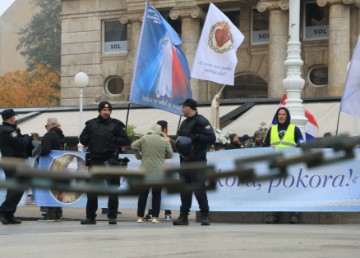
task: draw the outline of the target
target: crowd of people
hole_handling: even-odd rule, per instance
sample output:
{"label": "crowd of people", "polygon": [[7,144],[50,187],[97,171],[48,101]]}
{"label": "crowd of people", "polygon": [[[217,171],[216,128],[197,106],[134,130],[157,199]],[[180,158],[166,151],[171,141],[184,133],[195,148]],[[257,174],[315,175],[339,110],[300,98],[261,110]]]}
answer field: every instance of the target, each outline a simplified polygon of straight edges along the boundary
{"label": "crowd of people", "polygon": [[[110,101],[103,101],[99,103],[98,108],[99,116],[86,122],[83,130],[80,135],[79,140],[86,148],[86,163],[91,174],[91,166],[119,166],[115,155],[123,151],[125,147],[130,146],[137,159],[141,160],[141,168],[152,172],[145,176],[152,178],[161,176],[165,166],[165,160],[173,158],[173,152],[178,152],[180,157],[180,166],[185,168],[193,163],[207,164],[207,152],[210,146],[214,145],[216,138],[214,131],[209,121],[197,111],[197,102],[192,99],[186,99],[182,105],[182,111],[185,118],[177,130],[176,140],[168,136],[167,131],[168,125],[166,121],[162,120],[151,126],[148,133],[132,143],[126,133],[124,123],[117,119],[111,117],[112,107]],[[65,138],[58,120],[54,117],[48,118],[46,125],[46,133],[41,140],[40,151],[38,141],[32,136],[22,134],[15,120],[15,113],[13,109],[2,110],[3,123],[0,127],[0,149],[3,157],[14,157],[23,162],[30,157],[37,157],[37,155],[48,155],[51,150],[66,150]],[[299,128],[291,123],[290,111],[284,107],[280,107],[276,112],[277,124],[272,126],[265,135],[261,130],[256,130],[251,137],[247,134],[240,136],[235,133],[229,135],[230,142],[225,145],[224,149],[228,150],[232,149],[266,147],[281,148],[294,148],[303,142],[303,137]],[[210,225],[209,215],[210,209],[205,184],[192,192],[187,190],[180,191],[180,197],[181,201],[179,217],[173,220],[173,225],[189,225],[188,217],[194,194],[200,208],[200,223],[205,226]],[[139,194],[137,209],[137,222],[141,223],[148,219],[153,223],[159,223],[159,219],[161,204],[161,187],[150,189],[149,187]],[[19,224],[22,222],[14,217],[17,206],[24,192],[8,189],[5,200],[0,207],[0,219],[3,224]],[[96,225],[96,214],[98,207],[98,194],[88,193],[87,198],[85,218],[79,222],[83,225]],[[117,195],[109,195],[106,211],[109,225],[117,224],[117,219],[119,202]],[[62,207],[41,207],[46,210],[44,220],[59,221],[62,216]],[[197,173],[180,173],[178,178],[186,184],[200,183]],[[278,223],[281,213],[273,212],[268,215],[266,223]],[[106,178],[107,185],[119,185],[119,177],[113,176]],[[150,190],[152,194],[152,208],[145,214],[147,200]],[[298,223],[298,212],[290,213],[290,223]],[[165,216],[166,220],[171,220],[171,210],[165,210]],[[11,177],[13,172],[8,169],[4,170],[6,177]]]}
{"label": "crowd of people", "polygon": [[224,148],[225,150],[243,148],[263,147],[263,135],[261,131],[257,129],[254,133],[253,137],[250,137],[247,133],[240,137],[237,133],[233,133],[229,135],[229,140],[230,142],[225,144]]}

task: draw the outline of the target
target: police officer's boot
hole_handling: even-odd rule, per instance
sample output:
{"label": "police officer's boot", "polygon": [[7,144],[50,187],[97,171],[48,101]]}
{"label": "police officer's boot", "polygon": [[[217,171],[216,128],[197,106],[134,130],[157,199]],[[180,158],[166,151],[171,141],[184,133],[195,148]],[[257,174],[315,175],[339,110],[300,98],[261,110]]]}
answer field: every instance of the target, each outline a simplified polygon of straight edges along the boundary
{"label": "police officer's boot", "polygon": [[56,210],[56,215],[55,213],[56,219],[57,220],[61,220],[63,216],[63,212],[62,207],[57,207]]}
{"label": "police officer's boot", "polygon": [[173,221],[173,225],[189,225],[188,216],[188,214],[186,213],[180,213],[180,216],[178,218]]}
{"label": "police officer's boot", "polygon": [[201,217],[200,219],[201,225],[210,225],[209,217],[208,216],[208,212],[201,212]]}

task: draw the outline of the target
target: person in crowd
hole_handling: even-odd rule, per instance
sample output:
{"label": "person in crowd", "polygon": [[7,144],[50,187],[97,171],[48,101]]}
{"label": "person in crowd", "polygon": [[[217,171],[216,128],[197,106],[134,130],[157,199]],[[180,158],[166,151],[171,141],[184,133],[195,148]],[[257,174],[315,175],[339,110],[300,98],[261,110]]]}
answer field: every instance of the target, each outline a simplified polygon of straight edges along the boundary
{"label": "person in crowd", "polygon": [[252,147],[252,142],[251,138],[248,134],[244,134],[239,140],[240,140],[240,148],[247,148]]}
{"label": "person in crowd", "polygon": [[[165,136],[167,140],[168,141],[170,142],[172,149],[175,153],[175,140],[168,136],[168,122],[164,120],[160,120],[156,122],[158,123],[157,124],[161,126],[162,132]],[[144,218],[144,220],[149,221],[153,220],[152,219],[152,209],[149,209],[147,214]],[[165,220],[171,220],[171,210],[165,210]]]}
{"label": "person in crowd", "polygon": [[[146,171],[148,177],[151,178],[158,176],[161,176],[165,166],[165,159],[171,159],[173,155],[173,151],[170,143],[166,137],[163,133],[160,124],[155,124],[157,125],[152,126],[150,132],[142,137],[131,144],[131,147],[134,152],[136,157],[142,161],[140,167]],[[159,223],[159,216],[161,201],[161,188],[152,188],[152,223]],[[147,200],[150,189],[147,189],[140,193],[138,199],[138,203],[137,214],[138,218],[137,222],[142,224],[144,216]]]}
{"label": "person in crowd", "polygon": [[[89,167],[96,166],[116,164],[115,155],[122,147],[130,144],[130,141],[124,130],[125,125],[119,120],[110,117],[112,110],[112,106],[110,102],[106,101],[101,101],[98,106],[98,110],[99,114],[98,117],[87,121],[85,127],[80,135],[80,143],[84,145],[89,153],[87,160]],[[96,213],[98,206],[98,194],[89,193],[87,194],[86,215],[86,219],[82,220],[80,223],[84,225],[89,224],[96,224]],[[107,216],[110,224],[117,224],[118,204],[118,195],[109,195],[108,200],[108,212]],[[109,177],[106,182],[110,185],[119,185],[119,177]]]}
{"label": "person in crowd", "polygon": [[[32,152],[34,148],[32,143],[33,139],[30,135],[22,135],[19,127],[17,127],[15,113],[13,109],[6,109],[1,112],[3,122],[0,128],[0,148],[2,157],[10,157],[17,158],[19,161],[24,163],[27,158],[32,156]],[[14,217],[17,207],[23,195],[24,191],[14,190],[8,188],[4,202],[0,205],[0,220],[4,225],[15,224],[19,224],[22,222]],[[12,178],[14,170],[7,168],[3,168],[6,178]]]}
{"label": "person in crowd", "polygon": [[[291,118],[289,110],[285,107],[281,107],[276,111],[276,116],[278,124],[272,126],[268,132],[265,138],[263,147],[284,148],[293,148],[298,146],[304,142],[304,139],[301,132],[299,128],[290,122]],[[266,223],[271,224],[278,223],[280,218],[281,212],[273,212],[269,214],[266,220]],[[290,212],[290,218],[289,223],[294,224],[298,223],[298,212]]]}
{"label": "person in crowd", "polygon": [[239,136],[236,134],[234,133],[229,135],[230,143],[227,143],[225,146],[225,150],[233,149],[237,149],[240,148]]}
{"label": "person in crowd", "polygon": [[[207,160],[206,156],[208,147],[216,142],[216,137],[213,129],[208,120],[197,112],[197,102],[192,99],[186,99],[182,105],[182,111],[186,119],[181,124],[177,133],[176,148],[177,151],[180,155],[180,165],[185,168],[187,164],[195,163],[201,163],[206,164]],[[189,225],[188,216],[192,202],[192,191],[183,190],[180,193],[181,200],[180,213],[179,217],[173,221],[173,225]],[[194,193],[200,208],[201,218],[201,225],[210,225],[209,216],[209,207],[205,184],[203,186],[193,192]],[[186,174],[180,173],[179,178],[186,184],[198,183],[199,182],[197,173]]]}
{"label": "person in crowd", "polygon": [[258,130],[254,132],[253,141],[253,147],[263,147],[263,137],[261,131]]}
{"label": "person in crowd", "polygon": [[332,137],[332,133],[330,132],[326,132],[325,134],[324,132],[323,138],[325,138]]}
{"label": "person in crowd", "polygon": [[[57,118],[53,117],[49,117],[45,126],[47,133],[43,137],[41,141],[41,156],[45,156],[49,154],[53,150],[65,150],[65,137],[61,128],[61,124],[59,123]],[[63,214],[62,207],[46,207],[46,212],[42,221],[59,221],[62,217]]]}

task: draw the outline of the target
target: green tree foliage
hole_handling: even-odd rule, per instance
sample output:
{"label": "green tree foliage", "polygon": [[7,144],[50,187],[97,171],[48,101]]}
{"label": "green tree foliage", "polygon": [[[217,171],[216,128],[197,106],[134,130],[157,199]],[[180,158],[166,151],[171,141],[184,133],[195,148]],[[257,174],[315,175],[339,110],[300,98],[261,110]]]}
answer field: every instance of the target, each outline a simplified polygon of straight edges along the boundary
{"label": "green tree foliage", "polygon": [[20,30],[19,34],[20,36],[17,48],[25,58],[28,66],[28,70],[31,71],[35,69],[38,64],[46,65],[50,65],[53,71],[59,71],[61,62],[61,22],[60,18],[61,6],[61,0],[33,0],[33,4],[41,10],[38,13],[34,15],[28,26]]}
{"label": "green tree foliage", "polygon": [[141,138],[142,134],[136,133],[135,130],[136,126],[132,125],[128,125],[125,129],[125,131],[129,138],[131,142],[133,142],[138,139]]}

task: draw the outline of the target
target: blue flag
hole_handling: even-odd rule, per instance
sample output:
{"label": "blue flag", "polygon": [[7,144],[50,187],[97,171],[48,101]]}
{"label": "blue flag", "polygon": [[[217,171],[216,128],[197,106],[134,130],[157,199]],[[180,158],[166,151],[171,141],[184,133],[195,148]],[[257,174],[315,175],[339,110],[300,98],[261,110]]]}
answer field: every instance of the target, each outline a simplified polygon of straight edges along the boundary
{"label": "blue flag", "polygon": [[148,3],[146,3],[142,27],[135,64],[134,72],[130,97],[130,103],[134,103],[146,106],[150,106],[177,114],[182,115],[181,104],[186,98],[192,98],[190,83],[190,74],[186,58],[180,48],[182,41],[176,32],[153,6]]}

